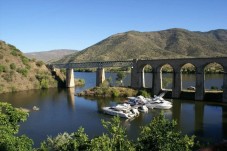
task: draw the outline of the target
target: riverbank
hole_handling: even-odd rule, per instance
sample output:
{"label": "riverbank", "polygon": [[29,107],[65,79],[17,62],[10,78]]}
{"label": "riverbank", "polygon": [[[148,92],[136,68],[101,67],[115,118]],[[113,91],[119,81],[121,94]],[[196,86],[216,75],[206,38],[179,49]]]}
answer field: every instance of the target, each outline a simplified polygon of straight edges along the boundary
{"label": "riverbank", "polygon": [[138,91],[131,88],[121,87],[93,87],[95,88],[91,88],[83,91],[79,93],[76,93],[77,96],[93,96],[110,97],[121,97],[136,96],[136,95],[138,92]]}

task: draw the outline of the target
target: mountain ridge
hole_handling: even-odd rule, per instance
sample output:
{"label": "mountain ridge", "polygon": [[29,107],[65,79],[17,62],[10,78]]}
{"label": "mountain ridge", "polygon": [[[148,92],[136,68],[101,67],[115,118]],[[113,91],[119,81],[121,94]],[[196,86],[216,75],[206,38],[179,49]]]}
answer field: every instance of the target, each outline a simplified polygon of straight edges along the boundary
{"label": "mountain ridge", "polygon": [[131,31],[120,33],[115,34],[110,36],[83,50],[59,60],[58,62],[64,63],[71,62],[97,61],[122,60],[130,60],[135,58],[140,59],[159,59],[177,58],[200,57],[220,57],[227,56],[227,30],[223,29],[210,30],[206,32],[196,31],[190,31],[186,29],[178,28],[174,28],[170,29],[158,31],[147,32]]}

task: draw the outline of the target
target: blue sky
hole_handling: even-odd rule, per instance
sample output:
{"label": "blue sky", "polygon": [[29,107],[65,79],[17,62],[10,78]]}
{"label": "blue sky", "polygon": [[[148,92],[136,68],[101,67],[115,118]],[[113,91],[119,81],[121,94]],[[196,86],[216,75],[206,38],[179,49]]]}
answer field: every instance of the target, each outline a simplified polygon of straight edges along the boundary
{"label": "blue sky", "polygon": [[0,0],[0,39],[14,45],[23,52],[46,51],[56,49],[72,49],[81,50],[90,46],[114,34],[124,32],[131,30],[142,31],[154,31],[163,30],[171,28],[182,28],[194,31],[207,31],[217,29],[227,29],[227,0],[190,0],[186,1],[180,0]]}

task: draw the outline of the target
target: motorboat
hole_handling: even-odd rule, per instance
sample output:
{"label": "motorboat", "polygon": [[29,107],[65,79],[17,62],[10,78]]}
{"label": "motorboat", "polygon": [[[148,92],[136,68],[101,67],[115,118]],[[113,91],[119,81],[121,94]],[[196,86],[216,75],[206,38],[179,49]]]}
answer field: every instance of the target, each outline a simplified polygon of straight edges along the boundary
{"label": "motorboat", "polygon": [[141,96],[133,97],[128,97],[128,100],[125,102],[133,106],[136,105],[142,105],[147,103],[147,99],[144,97],[140,95]]}
{"label": "motorboat", "polygon": [[125,109],[121,110],[115,108],[117,107],[104,107],[102,108],[103,112],[104,113],[115,116],[118,116],[124,118],[129,118],[127,119],[133,118],[137,116],[138,116],[139,112],[138,110],[134,108],[129,110]]}
{"label": "motorboat", "polygon": [[146,105],[140,105],[142,106],[138,106],[137,110],[138,108],[138,111],[146,113],[148,112],[148,109]]}
{"label": "motorboat", "polygon": [[118,110],[130,110],[131,109],[131,105],[126,103],[122,103],[124,104],[119,104],[115,106],[115,109]]}
{"label": "motorboat", "polygon": [[154,109],[168,109],[172,108],[172,103],[168,101],[164,100],[162,101],[156,101],[150,102],[146,104],[147,108]]}
{"label": "motorboat", "polygon": [[40,109],[36,106],[32,106],[34,107],[32,108],[34,111],[38,111]]}

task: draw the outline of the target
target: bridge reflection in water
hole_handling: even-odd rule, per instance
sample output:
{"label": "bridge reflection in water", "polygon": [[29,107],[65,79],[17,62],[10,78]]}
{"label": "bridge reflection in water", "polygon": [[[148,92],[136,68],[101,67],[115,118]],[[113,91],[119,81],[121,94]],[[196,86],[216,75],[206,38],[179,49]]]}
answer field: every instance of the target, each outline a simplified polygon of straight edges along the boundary
{"label": "bridge reflection in water", "polygon": [[131,67],[131,87],[133,88],[140,89],[145,87],[144,82],[144,67],[149,64],[152,68],[153,79],[152,86],[152,94],[157,95],[163,90],[162,85],[162,74],[161,70],[164,64],[170,65],[173,69],[173,81],[171,95],[172,98],[181,98],[183,93],[182,88],[182,76],[181,69],[185,64],[189,63],[195,66],[196,72],[196,89],[194,92],[194,100],[204,100],[205,95],[204,80],[204,69],[208,64],[213,63],[217,63],[222,66],[224,71],[223,82],[222,101],[227,103],[227,57],[218,57],[214,58],[194,58],[172,59],[166,59],[144,60],[140,60],[136,59],[129,61],[114,61],[92,62],[75,63],[59,64],[52,64],[53,68],[66,68],[66,80],[67,82],[66,87],[75,87],[74,80],[73,68],[97,68],[96,81],[96,86],[99,86],[105,80],[104,67]]}

